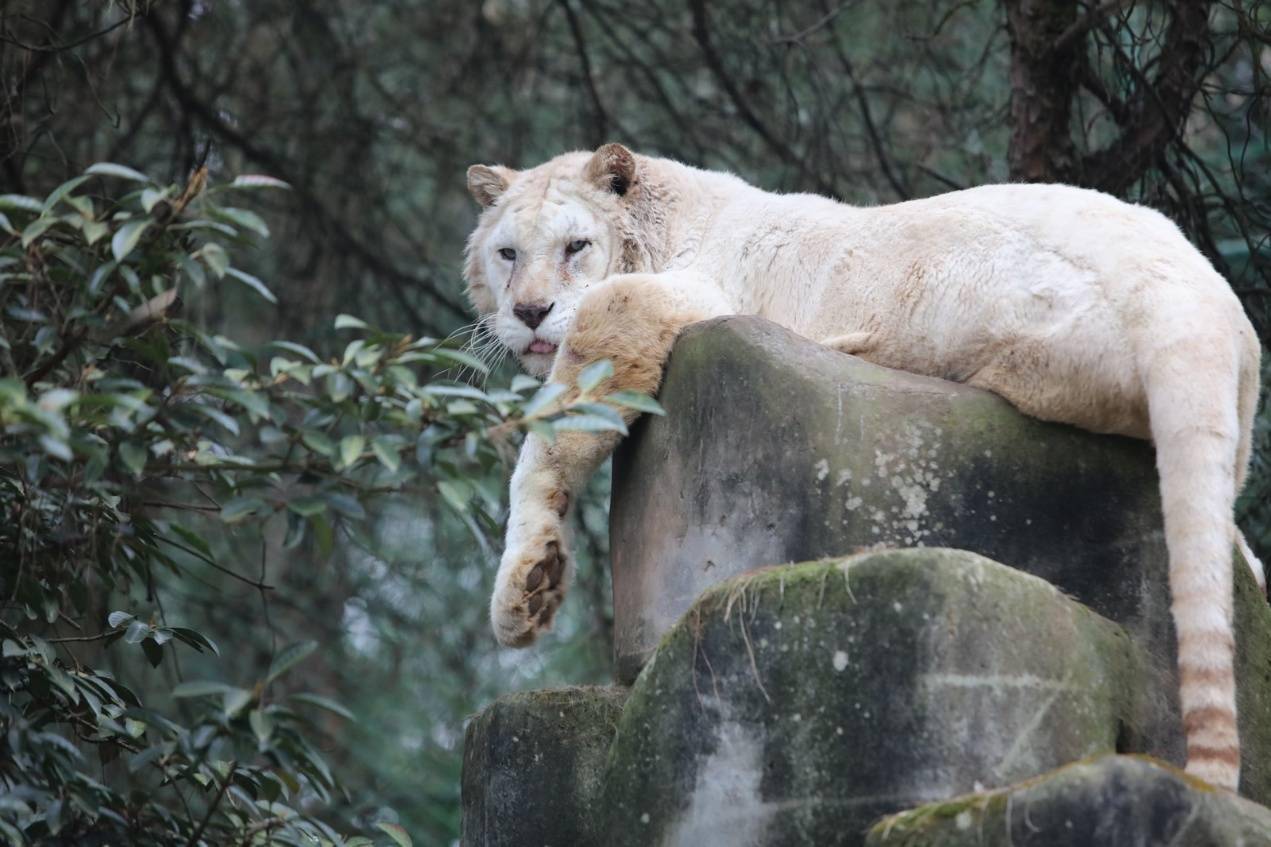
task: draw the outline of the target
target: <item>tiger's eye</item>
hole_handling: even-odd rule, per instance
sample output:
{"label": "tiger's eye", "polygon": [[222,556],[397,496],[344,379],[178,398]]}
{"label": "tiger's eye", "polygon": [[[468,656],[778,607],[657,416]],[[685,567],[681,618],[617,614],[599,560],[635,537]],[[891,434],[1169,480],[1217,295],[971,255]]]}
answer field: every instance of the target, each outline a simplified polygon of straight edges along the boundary
{"label": "tiger's eye", "polygon": [[572,241],[566,246],[565,251],[567,255],[573,255],[579,252],[585,248],[591,243],[588,240],[580,239]]}
{"label": "tiger's eye", "polygon": [[511,248],[501,248],[498,252],[502,258],[508,261],[514,261],[516,258],[516,251]]}

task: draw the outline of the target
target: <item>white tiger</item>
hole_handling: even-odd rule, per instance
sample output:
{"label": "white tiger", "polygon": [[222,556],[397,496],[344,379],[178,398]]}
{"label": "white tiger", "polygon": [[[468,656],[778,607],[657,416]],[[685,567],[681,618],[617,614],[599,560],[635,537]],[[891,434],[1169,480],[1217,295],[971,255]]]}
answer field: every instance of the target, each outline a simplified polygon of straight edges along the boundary
{"label": "white tiger", "polygon": [[[1239,779],[1232,614],[1232,544],[1240,544],[1262,584],[1262,572],[1233,523],[1233,501],[1244,480],[1259,386],[1260,347],[1252,326],[1226,282],[1165,216],[1097,192],[1058,185],[989,185],[890,206],[857,208],[808,194],[768,194],[729,174],[704,171],[609,144],[592,153],[567,153],[525,172],[476,164],[467,172],[470,192],[485,208],[467,246],[465,273],[471,301],[529,372],[569,384],[585,364],[608,357],[617,369],[605,390],[655,391],[676,332],[687,323],[718,315],[756,314],[878,364],[991,389],[1029,415],[1099,431],[1153,440],[1157,452],[1178,647],[1188,772],[1234,791]],[[529,435],[512,479],[510,524],[490,610],[495,633],[504,645],[526,645],[551,623],[572,574],[563,521],[573,495],[618,441],[615,434],[569,433],[550,443]]]}

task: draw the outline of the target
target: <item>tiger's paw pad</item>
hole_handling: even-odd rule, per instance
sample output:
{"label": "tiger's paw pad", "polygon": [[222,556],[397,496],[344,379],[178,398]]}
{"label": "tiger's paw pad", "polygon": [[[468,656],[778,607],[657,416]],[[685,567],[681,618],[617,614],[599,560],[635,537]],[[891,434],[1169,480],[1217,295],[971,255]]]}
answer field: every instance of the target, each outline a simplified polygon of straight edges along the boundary
{"label": "tiger's paw pad", "polygon": [[539,632],[549,628],[556,612],[564,598],[566,589],[565,579],[568,557],[559,538],[551,538],[543,543],[534,553],[508,551],[504,557],[504,567],[510,567],[509,577],[496,594],[492,612],[492,621],[496,636],[501,644],[518,647],[527,646],[537,638]]}

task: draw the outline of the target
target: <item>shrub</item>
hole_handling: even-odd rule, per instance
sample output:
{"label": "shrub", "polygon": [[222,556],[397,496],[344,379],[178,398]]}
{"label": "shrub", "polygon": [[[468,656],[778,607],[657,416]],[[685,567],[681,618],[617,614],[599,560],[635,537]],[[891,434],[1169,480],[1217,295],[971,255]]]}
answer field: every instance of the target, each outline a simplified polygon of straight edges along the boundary
{"label": "shrub", "polygon": [[[573,392],[524,377],[492,391],[444,377],[448,369],[485,373],[483,362],[442,342],[382,332],[349,315],[336,316],[333,328],[352,337],[340,353],[324,356],[301,344],[280,340],[253,349],[180,317],[184,299],[229,297],[230,288],[271,303],[275,299],[262,280],[231,264],[231,251],[269,232],[256,213],[229,203],[244,192],[286,187],[269,177],[245,176],[211,189],[202,169],[183,186],[161,186],[127,167],[99,163],[40,199],[10,194],[0,201],[0,535],[0,639],[0,833],[13,843],[154,844],[372,843],[322,815],[339,782],[311,741],[318,713],[351,717],[342,706],[316,693],[284,693],[276,681],[318,647],[310,641],[278,650],[265,677],[238,685],[215,680],[183,680],[155,702],[145,701],[118,676],[76,655],[85,648],[122,666],[169,663],[181,651],[220,655],[211,639],[164,616],[142,617],[125,605],[136,590],[157,598],[205,566],[267,591],[266,577],[217,552],[216,534],[285,523],[283,549],[330,548],[341,532],[356,532],[368,500],[424,484],[477,524],[496,529],[503,463],[517,434],[530,428],[550,437],[557,428],[624,429],[615,403],[648,408],[648,398],[591,396],[608,372],[606,362],[588,369]],[[375,836],[409,843],[402,829],[381,821]]]}

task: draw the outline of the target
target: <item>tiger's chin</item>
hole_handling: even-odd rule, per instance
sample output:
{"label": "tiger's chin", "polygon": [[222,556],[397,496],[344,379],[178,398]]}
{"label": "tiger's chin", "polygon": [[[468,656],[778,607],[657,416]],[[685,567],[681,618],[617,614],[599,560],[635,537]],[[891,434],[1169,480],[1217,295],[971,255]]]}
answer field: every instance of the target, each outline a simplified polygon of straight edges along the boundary
{"label": "tiger's chin", "polygon": [[545,377],[550,373],[555,357],[556,345],[550,345],[550,351],[544,352],[533,352],[529,350],[520,354],[519,359],[524,370],[529,374],[536,377]]}

